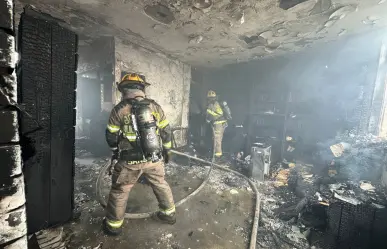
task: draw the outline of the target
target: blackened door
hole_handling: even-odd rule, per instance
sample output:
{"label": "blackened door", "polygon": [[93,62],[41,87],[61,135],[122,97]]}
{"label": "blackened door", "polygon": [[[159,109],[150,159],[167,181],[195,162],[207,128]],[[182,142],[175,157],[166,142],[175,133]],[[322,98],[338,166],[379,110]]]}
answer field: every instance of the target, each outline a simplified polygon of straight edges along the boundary
{"label": "blackened door", "polygon": [[[28,232],[33,233],[39,230],[68,221],[72,217],[74,185],[73,177],[74,171],[75,113],[75,100],[77,57],[77,36],[72,32],[58,25],[56,21],[47,15],[38,12],[27,6],[22,14],[19,29],[19,52],[21,56],[19,75],[19,101],[32,116],[30,118],[23,116],[21,122],[21,130],[23,134],[29,134],[23,137],[24,144],[29,144],[30,149],[25,145],[23,153],[26,187]],[[36,120],[41,127],[39,131],[31,132],[37,127]]]}

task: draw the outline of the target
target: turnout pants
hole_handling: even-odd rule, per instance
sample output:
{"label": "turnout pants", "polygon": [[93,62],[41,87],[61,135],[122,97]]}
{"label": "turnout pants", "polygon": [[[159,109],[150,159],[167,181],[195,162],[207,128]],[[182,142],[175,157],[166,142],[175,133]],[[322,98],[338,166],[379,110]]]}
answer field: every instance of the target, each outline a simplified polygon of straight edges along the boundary
{"label": "turnout pants", "polygon": [[175,212],[175,206],[171,190],[169,185],[165,179],[164,162],[161,161],[156,163],[146,163],[131,165],[124,161],[120,160],[114,167],[112,178],[112,186],[110,192],[106,210],[107,214],[106,213],[107,222],[110,226],[116,228],[121,226],[123,222],[130,191],[141,175],[143,175],[148,180],[159,203],[160,211],[168,215]]}
{"label": "turnout pants", "polygon": [[213,126],[213,130],[214,136],[213,134],[214,142],[214,153],[216,157],[221,157],[222,155],[222,142],[225,129],[227,127],[227,123],[226,122],[224,123],[216,124],[216,122]]}

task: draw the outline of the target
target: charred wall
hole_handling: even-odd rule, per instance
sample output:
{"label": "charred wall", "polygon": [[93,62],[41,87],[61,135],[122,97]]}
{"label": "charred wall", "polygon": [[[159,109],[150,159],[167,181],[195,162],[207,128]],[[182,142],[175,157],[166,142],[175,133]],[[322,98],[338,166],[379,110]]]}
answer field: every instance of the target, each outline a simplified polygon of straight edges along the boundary
{"label": "charred wall", "polygon": [[77,72],[81,74],[92,71],[102,71],[108,65],[114,63],[114,38],[111,36],[103,36],[98,38],[94,38],[80,37],[79,52],[79,60]]}
{"label": "charred wall", "polygon": [[21,152],[19,136],[18,115],[16,105],[15,107],[17,93],[16,78],[16,63],[17,55],[15,49],[15,30],[13,18],[14,18],[14,4],[12,0],[0,0],[0,98],[0,118],[1,122],[0,131],[0,159],[1,163],[0,172],[0,225],[1,229],[0,236],[0,247],[8,249],[27,248],[27,240],[26,235],[27,231],[24,184],[24,178],[22,173]]}
{"label": "charred wall", "polygon": [[[245,120],[249,120],[249,136],[277,136],[281,141],[286,133],[296,137],[300,136],[305,143],[314,144],[319,141],[326,141],[335,137],[338,132],[350,131],[354,134],[367,133],[371,116],[371,109],[382,41],[382,34],[375,32],[359,36],[351,36],[334,43],[322,44],[318,48],[286,56],[235,65],[230,65],[220,69],[204,70],[200,72],[204,88],[216,90],[221,97],[227,100],[234,115],[233,124],[241,123]],[[259,132],[266,128],[266,133]]]}
{"label": "charred wall", "polygon": [[[124,43],[117,39],[115,44],[116,52],[116,82],[119,82],[122,71],[129,72],[136,72],[145,75],[147,81],[151,84],[146,91],[147,96],[155,100],[161,105],[169,120],[172,127],[179,127],[188,128],[188,117],[189,97],[191,78],[191,67],[179,61],[168,58],[162,54],[156,54],[142,48],[129,43]],[[184,144],[185,136],[183,135],[176,139]],[[117,91],[116,101],[120,101],[120,93]]]}

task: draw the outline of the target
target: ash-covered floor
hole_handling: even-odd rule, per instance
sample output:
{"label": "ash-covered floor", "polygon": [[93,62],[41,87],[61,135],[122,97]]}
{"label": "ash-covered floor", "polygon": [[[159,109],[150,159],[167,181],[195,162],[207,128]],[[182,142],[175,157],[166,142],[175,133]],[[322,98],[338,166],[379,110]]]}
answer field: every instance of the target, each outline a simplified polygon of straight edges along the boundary
{"label": "ash-covered floor", "polygon": [[[371,137],[355,137],[344,140],[352,145],[352,149],[333,164],[321,159],[312,164],[299,161],[292,166],[284,164],[273,165],[270,174],[263,183],[257,183],[261,200],[260,217],[256,248],[285,249],[297,248],[306,249],[355,248],[348,245],[348,239],[355,245],[364,244],[365,248],[369,248],[370,243],[376,245],[371,249],[382,248],[374,240],[384,237],[387,218],[386,207],[386,192],[380,184],[380,166],[382,162],[384,143]],[[250,239],[254,205],[254,194],[246,181],[232,174],[214,169],[206,186],[202,191],[177,209],[177,223],[173,226],[161,224],[151,219],[125,220],[123,234],[118,237],[109,237],[103,234],[101,227],[104,211],[97,200],[95,183],[101,169],[110,159],[101,157],[97,158],[86,152],[78,152],[76,160],[75,191],[76,218],[65,226],[66,238],[70,238],[67,247],[80,249],[127,248],[180,249],[197,248],[210,249],[221,248],[227,249],[248,248]],[[176,201],[180,200],[196,189],[203,181],[211,167],[175,157],[175,161],[166,165],[167,180],[170,184]],[[144,184],[138,183],[131,192],[128,203],[127,211],[131,213],[151,212],[157,210],[157,203],[150,187]],[[249,155],[245,160],[237,159],[226,163],[239,172],[246,172],[251,163]],[[110,188],[110,177],[106,173],[102,186],[102,195],[107,196]],[[326,160],[325,150],[316,153]],[[328,175],[333,169],[338,173],[333,176]],[[357,239],[351,239],[352,233],[357,233]],[[336,247],[342,243],[347,243],[347,247]],[[343,233],[349,233],[350,237],[343,237]],[[348,222],[343,222],[344,217]]]}
{"label": "ash-covered floor", "polygon": [[[247,248],[251,230],[253,203],[253,193],[247,183],[230,173],[214,170],[207,186],[198,194],[177,209],[177,223],[173,226],[161,224],[150,219],[132,220],[126,220],[124,224],[124,233],[119,237],[106,237],[101,230],[101,223],[105,213],[95,197],[95,183],[100,170],[106,161],[100,158],[96,158],[87,153],[76,157],[75,192],[75,203],[79,218],[66,226],[65,231],[71,235],[68,248],[90,249],[103,248],[128,249],[132,248],[175,249],[191,248],[226,249]],[[197,188],[204,179],[210,167],[197,165],[191,166],[171,163],[166,166],[167,180],[170,184],[176,200],[180,200]],[[157,210],[157,203],[149,186],[137,183],[132,191],[128,203],[127,212],[145,212]],[[109,177],[106,177],[103,186],[103,194],[107,194],[109,190]]]}

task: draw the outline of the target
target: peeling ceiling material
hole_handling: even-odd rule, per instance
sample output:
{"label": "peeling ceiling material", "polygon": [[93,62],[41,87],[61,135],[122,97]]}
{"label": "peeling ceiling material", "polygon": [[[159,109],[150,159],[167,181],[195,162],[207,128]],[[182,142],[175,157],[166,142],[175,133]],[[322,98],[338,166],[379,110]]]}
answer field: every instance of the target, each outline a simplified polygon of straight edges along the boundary
{"label": "peeling ceiling material", "polygon": [[280,0],[279,7],[282,9],[287,10],[303,2],[308,1],[306,0]]}
{"label": "peeling ceiling material", "polygon": [[156,4],[156,5],[149,6],[145,6],[144,10],[146,15],[154,20],[163,24],[171,24],[175,19],[173,14],[168,7],[165,6],[160,4]]}
{"label": "peeling ceiling material", "polygon": [[24,5],[29,4],[62,20],[77,33],[94,37],[105,35],[113,35],[124,41],[134,43],[156,53],[163,53],[195,66],[215,66],[275,56],[297,51],[341,38],[342,36],[361,33],[385,27],[387,23],[387,1],[383,0],[228,0],[192,0],[188,1],[178,0],[86,0],[17,0],[17,12],[20,13]]}
{"label": "peeling ceiling material", "polygon": [[204,11],[202,12],[206,12],[210,11],[211,8],[213,4],[213,1],[211,0],[193,0],[192,3],[193,7],[194,7],[198,9]]}

